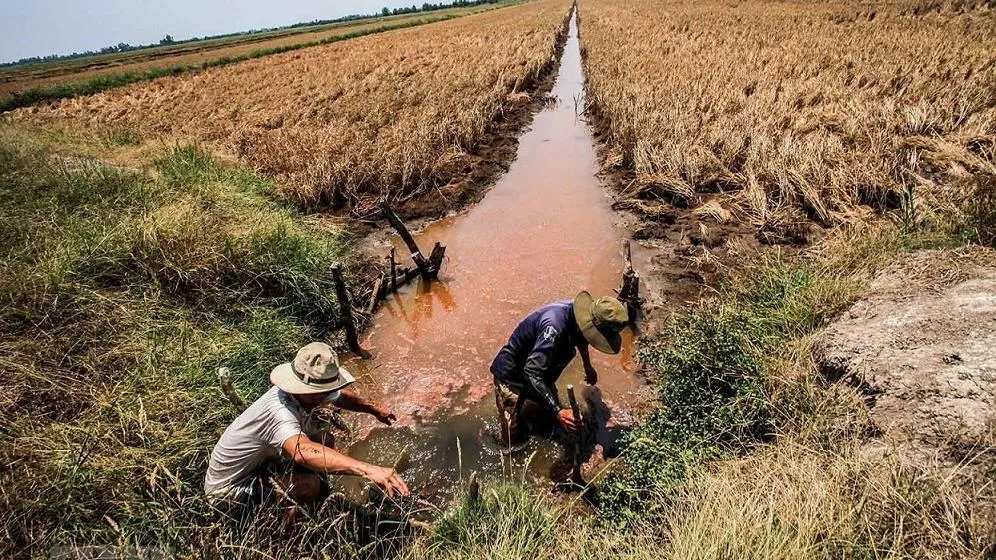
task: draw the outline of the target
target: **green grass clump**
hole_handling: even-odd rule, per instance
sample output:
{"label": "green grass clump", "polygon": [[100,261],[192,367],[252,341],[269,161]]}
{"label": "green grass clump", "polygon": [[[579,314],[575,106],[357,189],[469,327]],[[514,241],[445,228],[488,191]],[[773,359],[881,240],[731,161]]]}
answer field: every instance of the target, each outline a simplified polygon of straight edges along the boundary
{"label": "green grass clump", "polygon": [[691,469],[710,459],[721,457],[770,438],[774,431],[770,380],[771,364],[788,340],[814,332],[855,298],[857,286],[850,280],[806,262],[789,263],[776,259],[761,261],[725,283],[719,296],[672,320],[658,339],[643,345],[639,358],[648,370],[659,399],[657,408],[629,437],[631,445],[626,455],[624,472],[608,477],[599,489],[603,507],[624,520],[645,514],[649,495],[658,506],[662,490],[681,484]]}
{"label": "green grass clump", "polygon": [[428,538],[409,553],[409,557],[432,558],[535,558],[546,557],[563,510],[536,497],[533,491],[523,485],[505,482],[484,489],[478,501],[463,499],[443,515]]}
{"label": "green grass clump", "polygon": [[[42,554],[58,545],[160,546],[178,555],[211,555],[242,538],[235,528],[219,522],[200,494],[209,448],[236,413],[221,394],[214,371],[221,365],[232,367],[239,390],[251,398],[266,389],[268,371],[310,339],[325,337],[340,323],[328,266],[334,260],[350,261],[344,238],[307,227],[295,212],[267,197],[273,185],[253,174],[225,168],[198,146],[169,149],[144,170],[119,169],[88,157],[70,156],[71,146],[48,144],[41,133],[31,141],[0,142],[0,318],[0,384],[4,388],[0,427],[5,442],[0,447],[0,552]],[[12,139],[26,134],[3,127],[0,137]]]}

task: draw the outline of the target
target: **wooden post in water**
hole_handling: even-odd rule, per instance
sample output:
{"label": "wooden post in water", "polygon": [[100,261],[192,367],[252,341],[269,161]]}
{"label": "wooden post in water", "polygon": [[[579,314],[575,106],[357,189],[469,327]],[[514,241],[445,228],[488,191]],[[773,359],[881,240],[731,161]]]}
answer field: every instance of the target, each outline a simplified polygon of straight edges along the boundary
{"label": "wooden post in water", "polygon": [[385,285],[385,278],[382,273],[375,282],[373,286],[372,291],[367,310],[368,314],[372,315],[376,310],[377,305],[381,297],[381,293]]}
{"label": "wooden post in water", "polygon": [[432,272],[434,278],[438,277],[438,273],[442,265],[442,262],[445,255],[446,247],[437,241],[433,247],[429,258],[429,262]]}
{"label": "wooden post in water", "polygon": [[576,398],[573,384],[567,384],[567,394],[572,413],[576,426],[576,430],[573,438],[572,461],[572,482],[577,485],[585,485],[581,473],[581,462],[582,458],[581,453],[581,416],[578,403]]}
{"label": "wooden post in water", "polygon": [[478,503],[480,500],[480,483],[477,477],[477,471],[473,471],[470,476],[468,483],[467,499],[469,503],[474,504]]}
{"label": "wooden post in water", "polygon": [[635,323],[637,313],[641,306],[639,294],[639,276],[633,268],[631,254],[631,245],[629,240],[623,240],[622,247],[625,263],[622,278],[622,285],[618,292],[619,300],[627,305],[628,310],[631,323]]}
{"label": "wooden post in water", "polygon": [[336,262],[331,265],[330,270],[335,286],[336,294],[345,331],[347,343],[351,351],[363,357],[369,357],[369,354],[359,344],[351,306],[345,283],[343,279],[341,263]]}
{"label": "wooden post in water", "polygon": [[389,258],[390,260],[390,288],[392,293],[396,293],[398,284],[397,283],[397,274],[395,253],[395,249],[392,244]]}
{"label": "wooden post in water", "polygon": [[423,279],[429,281],[433,278],[433,274],[430,265],[419,249],[414,239],[402,220],[399,218],[386,199],[381,199],[381,208],[385,217],[405,243]]}

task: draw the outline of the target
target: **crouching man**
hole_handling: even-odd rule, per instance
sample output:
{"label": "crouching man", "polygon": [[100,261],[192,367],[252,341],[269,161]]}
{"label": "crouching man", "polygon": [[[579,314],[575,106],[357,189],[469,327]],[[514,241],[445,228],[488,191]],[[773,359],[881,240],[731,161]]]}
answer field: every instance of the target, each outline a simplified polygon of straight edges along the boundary
{"label": "crouching man", "polygon": [[581,356],[587,384],[597,384],[597,373],[592,366],[589,356],[589,345],[604,353],[615,354],[620,351],[621,341],[620,333],[628,323],[628,311],[618,300],[605,296],[596,300],[586,291],[582,291],[572,300],[558,301],[539,308],[523,319],[513,332],[507,344],[499,351],[490,368],[494,378],[497,407],[501,423],[501,439],[509,452],[519,449],[527,443],[531,426],[523,418],[527,403],[539,409],[540,423],[562,426],[568,433],[578,430],[571,411],[561,406],[556,383],[561,374],[577,354]]}
{"label": "crouching man", "polygon": [[267,500],[272,492],[274,483],[291,499],[300,504],[312,502],[323,493],[323,481],[316,473],[340,474],[361,476],[380,486],[389,496],[409,494],[405,481],[393,469],[365,463],[312,440],[307,434],[312,412],[321,405],[332,403],[343,409],[370,414],[388,426],[397,419],[391,412],[368,402],[345,388],[355,381],[346,370],[340,367],[336,353],[325,343],[313,342],[300,349],[293,362],[280,364],[270,374],[271,388],[252,404],[226,429],[213,450],[203,488],[211,501],[219,505],[253,507]]}

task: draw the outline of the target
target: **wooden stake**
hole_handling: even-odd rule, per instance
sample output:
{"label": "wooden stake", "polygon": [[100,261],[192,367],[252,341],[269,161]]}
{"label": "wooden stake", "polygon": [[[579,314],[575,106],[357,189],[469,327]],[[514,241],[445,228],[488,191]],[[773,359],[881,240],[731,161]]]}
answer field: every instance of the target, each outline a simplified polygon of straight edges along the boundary
{"label": "wooden stake", "polygon": [[221,367],[218,371],[218,377],[223,392],[230,401],[240,412],[246,408],[247,404],[245,400],[240,396],[234,386],[230,369],[226,367]]}
{"label": "wooden stake", "polygon": [[381,297],[381,293],[386,280],[382,273],[374,284],[367,310],[368,314],[372,315],[376,310],[377,305]]}
{"label": "wooden stake", "polygon": [[567,390],[568,398],[572,413],[576,426],[576,432],[573,437],[572,478],[573,483],[579,485],[585,485],[581,473],[581,439],[580,430],[582,429],[581,422],[581,416],[578,403],[576,398],[573,384],[567,384]]}
{"label": "wooden stake", "polygon": [[437,242],[436,242],[430,254],[429,262],[432,272],[434,278],[438,277],[438,273],[441,268],[443,259],[445,255],[446,247]]}
{"label": "wooden stake", "polygon": [[624,240],[622,244],[623,253],[625,260],[625,264],[622,276],[622,285],[618,292],[619,300],[627,305],[631,322],[635,322],[637,313],[641,305],[639,294],[639,276],[633,268],[631,254],[631,245],[629,240]]}
{"label": "wooden stake", "polygon": [[347,343],[351,351],[365,357],[369,357],[369,354],[360,345],[358,341],[356,328],[354,322],[351,305],[345,283],[343,279],[341,264],[337,262],[332,265],[330,269],[334,282],[338,302],[346,336]]}
{"label": "wooden stake", "polygon": [[394,211],[386,199],[381,199],[381,208],[385,217],[402,239],[411,253],[412,258],[423,279],[428,281],[432,279],[433,275],[429,264],[419,249],[414,239],[403,222]]}
{"label": "wooden stake", "polygon": [[397,282],[396,260],[395,255],[395,249],[392,245],[390,255],[390,288],[392,293],[396,293],[398,285]]}
{"label": "wooden stake", "polygon": [[468,489],[467,498],[469,503],[473,504],[480,501],[480,483],[477,477],[477,471],[473,471],[470,476],[468,483]]}

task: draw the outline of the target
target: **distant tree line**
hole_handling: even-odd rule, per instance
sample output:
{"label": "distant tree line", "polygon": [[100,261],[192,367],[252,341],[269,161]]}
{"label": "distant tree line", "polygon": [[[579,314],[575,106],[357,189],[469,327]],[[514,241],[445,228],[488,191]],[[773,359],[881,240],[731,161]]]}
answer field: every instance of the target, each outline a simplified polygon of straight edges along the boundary
{"label": "distant tree line", "polygon": [[157,43],[141,45],[131,45],[127,43],[121,43],[101,48],[95,51],[91,50],[69,54],[55,54],[43,56],[26,57],[12,62],[0,63],[0,68],[29,64],[67,60],[92,56],[126,52],[135,50],[207,40],[234,37],[296,28],[347,22],[381,16],[408,14],[433,11],[456,7],[465,7],[499,3],[504,0],[455,0],[451,3],[423,3],[421,7],[414,5],[406,7],[392,9],[385,7],[378,13],[372,14],[354,14],[332,19],[316,20],[284,26],[185,39],[177,41],[169,33]]}
{"label": "distant tree line", "polygon": [[435,4],[426,2],[420,7],[413,5],[409,7],[403,7],[391,9],[387,7],[382,8],[380,16],[385,16],[407,14],[440,10],[456,7],[465,7],[482,5],[487,4],[495,4],[502,0],[456,0],[451,3],[441,3]]}

